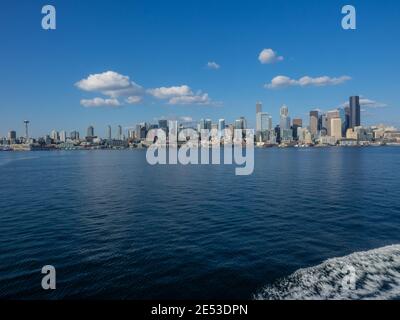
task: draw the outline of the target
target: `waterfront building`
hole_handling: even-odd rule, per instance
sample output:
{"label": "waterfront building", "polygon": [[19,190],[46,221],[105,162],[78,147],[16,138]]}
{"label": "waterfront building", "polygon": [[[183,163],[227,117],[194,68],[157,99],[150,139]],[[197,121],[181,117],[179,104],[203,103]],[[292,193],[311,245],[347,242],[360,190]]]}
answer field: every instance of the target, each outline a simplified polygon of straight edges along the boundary
{"label": "waterfront building", "polygon": [[292,142],[293,140],[293,131],[290,129],[281,129],[281,142]]}
{"label": "waterfront building", "polygon": [[346,135],[346,139],[353,140],[358,140],[358,135],[353,128],[349,128],[348,130],[347,128]]}

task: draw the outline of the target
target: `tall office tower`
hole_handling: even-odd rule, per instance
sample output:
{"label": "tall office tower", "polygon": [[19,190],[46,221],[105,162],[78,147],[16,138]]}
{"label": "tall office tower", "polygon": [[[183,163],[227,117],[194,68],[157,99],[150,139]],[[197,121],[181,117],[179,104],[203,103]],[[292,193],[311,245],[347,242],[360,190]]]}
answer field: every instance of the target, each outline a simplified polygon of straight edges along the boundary
{"label": "tall office tower", "polygon": [[262,111],[262,103],[261,102],[257,102],[256,105],[256,114],[263,112]]}
{"label": "tall office tower", "polygon": [[247,129],[247,122],[246,118],[242,116],[242,117],[239,118],[240,122],[241,120],[243,130]]}
{"label": "tall office tower", "polygon": [[122,126],[120,125],[118,125],[117,130],[117,140],[123,140],[122,130]]}
{"label": "tall office tower", "polygon": [[289,130],[290,128],[290,124],[291,120],[289,116],[288,117],[289,112],[288,111],[288,107],[285,105],[283,105],[280,110],[280,127],[281,131],[284,130]]}
{"label": "tall office tower", "polygon": [[29,120],[25,120],[24,122],[25,128],[25,138],[27,142],[29,139],[29,134],[28,127],[30,122]]}
{"label": "tall office tower", "polygon": [[296,118],[294,119],[293,120],[293,125],[299,127],[303,127],[303,122],[301,118]]}
{"label": "tall office tower", "polygon": [[89,138],[93,138],[95,136],[94,133],[94,128],[93,126],[89,126],[87,129],[87,137]]}
{"label": "tall office tower", "polygon": [[129,140],[133,140],[135,137],[135,130],[131,129],[129,129],[128,132],[128,138]]}
{"label": "tall office tower", "polygon": [[350,121],[351,115],[350,106],[348,106],[344,108],[345,118],[345,129],[346,133],[348,128],[349,130],[351,123],[350,125]]}
{"label": "tall office tower", "polygon": [[159,129],[162,129],[165,133],[166,135],[168,131],[168,121],[163,119],[164,120],[160,120],[159,119],[158,124]]}
{"label": "tall office tower", "polygon": [[172,135],[177,139],[178,135],[178,122],[175,120],[172,120],[168,121],[168,126],[170,135],[170,139],[169,141],[170,145],[172,143],[176,144],[177,142],[178,141],[176,140],[172,141],[171,136]]}
{"label": "tall office tower", "polygon": [[292,128],[293,134],[293,138],[297,140],[298,138],[298,128],[302,128],[303,125],[302,120],[303,119],[298,118],[294,119],[293,120]]}
{"label": "tall office tower", "polygon": [[55,142],[59,141],[59,134],[56,130],[52,130],[50,134],[50,138]]}
{"label": "tall office tower", "polygon": [[291,120],[289,116],[281,115],[280,120],[280,129],[282,130],[286,130],[290,129],[290,124]]}
{"label": "tall office tower", "polygon": [[226,124],[225,123],[225,119],[219,119],[218,124],[218,129],[219,137],[224,137],[225,129]]}
{"label": "tall office tower", "polygon": [[321,132],[321,136],[326,136],[328,133],[328,122],[327,115],[325,114],[321,114],[319,120],[319,129]]}
{"label": "tall office tower", "polygon": [[276,142],[279,143],[281,142],[281,130],[278,124],[274,129],[276,138]]}
{"label": "tall office tower", "polygon": [[280,109],[280,116],[286,116],[287,118],[288,114],[288,107],[286,105],[282,105],[282,107]]}
{"label": "tall office tower", "polygon": [[141,125],[139,124],[137,124],[135,128],[135,137],[136,139],[140,139],[141,133]]}
{"label": "tall office tower", "polygon": [[346,134],[347,129],[346,126],[346,113],[344,108],[340,108],[338,110],[339,112],[339,116],[342,122],[342,136],[345,136]]}
{"label": "tall office tower", "polygon": [[310,131],[312,135],[316,136],[318,132],[319,127],[318,122],[319,124],[319,112],[315,110],[314,111],[310,111]]}
{"label": "tall office tower", "polygon": [[67,139],[67,136],[66,131],[62,130],[59,135],[60,141],[61,142],[65,143]]}
{"label": "tall office tower", "polygon": [[200,130],[205,130],[206,128],[206,121],[205,119],[201,119],[199,122],[199,126]]}
{"label": "tall office tower", "polygon": [[8,141],[11,143],[15,143],[17,134],[16,135],[16,131],[9,131],[8,134]]}
{"label": "tall office tower", "polygon": [[112,129],[110,125],[108,125],[107,128],[106,135],[106,139],[108,140],[112,140]]}
{"label": "tall office tower", "polygon": [[72,131],[70,134],[71,141],[72,140],[79,140],[79,132],[76,131]]}
{"label": "tall office tower", "polygon": [[331,123],[332,123],[331,120],[335,118],[340,118],[340,113],[339,109],[334,109],[336,110],[328,111],[326,116],[327,118],[326,122],[327,124],[327,134],[328,136],[332,136]]}
{"label": "tall office tower", "polygon": [[210,119],[206,119],[205,122],[205,129],[210,130],[212,129],[212,120]]}
{"label": "tall office tower", "polygon": [[242,130],[246,129],[247,123],[246,124],[246,119],[243,117],[238,118],[240,119],[235,120],[234,129]]}
{"label": "tall office tower", "polygon": [[259,133],[265,132],[271,130],[272,128],[272,118],[268,113],[262,112],[258,112],[256,118],[256,131]]}
{"label": "tall office tower", "polygon": [[338,140],[342,139],[343,135],[342,134],[342,119],[340,118],[332,118],[331,121],[331,136],[336,138],[336,140]]}
{"label": "tall office tower", "polygon": [[360,100],[359,96],[353,96],[349,98],[350,116],[350,128],[354,128],[359,126],[361,125],[360,108]]}

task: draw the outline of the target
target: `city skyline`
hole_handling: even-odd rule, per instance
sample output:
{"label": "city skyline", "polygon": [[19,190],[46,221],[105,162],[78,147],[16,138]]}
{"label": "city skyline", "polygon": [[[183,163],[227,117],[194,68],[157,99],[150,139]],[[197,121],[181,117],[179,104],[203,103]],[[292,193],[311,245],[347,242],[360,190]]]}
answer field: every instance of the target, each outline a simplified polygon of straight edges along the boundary
{"label": "city skyline", "polygon": [[[400,4],[394,1],[388,1],[383,12],[379,1],[354,1],[353,5],[359,10],[357,30],[347,31],[340,27],[342,2],[338,1],[319,3],[308,1],[300,5],[295,2],[281,3],[259,2],[243,5],[223,1],[216,3],[206,1],[176,10],[180,2],[165,3],[156,1],[152,3],[115,1],[111,4],[106,2],[97,5],[94,11],[90,3],[54,2],[59,18],[56,30],[47,32],[40,28],[40,1],[22,3],[26,10],[13,10],[17,5],[13,2],[7,2],[0,20],[5,24],[0,34],[7,45],[2,53],[6,56],[0,63],[4,75],[0,82],[3,89],[2,106],[7,110],[0,119],[0,136],[4,136],[11,130],[23,131],[20,119],[28,119],[33,122],[32,135],[42,136],[56,128],[62,128],[68,132],[79,129],[82,133],[89,123],[98,128],[121,125],[126,128],[143,121],[152,122],[162,118],[191,119],[198,120],[202,118],[221,119],[233,122],[240,116],[247,117],[250,126],[255,127],[254,101],[263,101],[264,111],[278,120],[280,105],[285,104],[289,106],[292,118],[308,119],[309,110],[319,109],[328,111],[348,104],[343,97],[359,95],[364,123],[368,125],[383,123],[400,127],[400,116],[396,109],[400,99],[393,70],[398,65],[399,43],[390,40],[400,25],[395,13]],[[105,46],[103,35],[109,35],[109,45]],[[373,13],[378,10],[382,13],[378,21]]]}

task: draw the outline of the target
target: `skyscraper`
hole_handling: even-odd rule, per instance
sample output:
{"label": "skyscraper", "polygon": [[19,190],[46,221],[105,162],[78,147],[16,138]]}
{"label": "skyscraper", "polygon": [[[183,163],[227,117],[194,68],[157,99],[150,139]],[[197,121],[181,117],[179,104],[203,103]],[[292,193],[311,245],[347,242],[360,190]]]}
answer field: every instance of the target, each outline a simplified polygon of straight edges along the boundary
{"label": "skyscraper", "polygon": [[292,129],[293,133],[293,138],[297,140],[298,138],[298,129],[303,127],[301,126],[303,126],[302,119],[298,118],[294,118],[296,119],[293,119]]}
{"label": "skyscraper", "polygon": [[30,122],[29,120],[25,120],[24,122],[25,126],[25,138],[27,142],[29,139],[29,134],[28,127]]}
{"label": "skyscraper", "polygon": [[282,105],[282,107],[280,109],[280,116],[286,116],[287,118],[288,114],[288,107],[286,105]]}
{"label": "skyscraper", "polygon": [[108,127],[107,125],[107,130],[106,135],[108,140],[112,140],[112,130],[110,124]]}
{"label": "skyscraper", "polygon": [[163,119],[158,121],[158,125],[159,129],[162,129],[165,133],[166,135],[168,131],[168,121]]}
{"label": "skyscraper", "polygon": [[326,116],[327,134],[329,136],[333,136],[332,133],[332,119],[339,118],[341,118],[339,109],[335,109],[335,110],[328,111]]}
{"label": "skyscraper", "polygon": [[15,143],[17,134],[16,135],[16,131],[9,131],[8,134],[8,140],[11,144]]}
{"label": "skyscraper", "polygon": [[259,134],[260,133],[267,131],[272,130],[272,117],[267,113],[263,112],[259,112],[258,114],[257,112],[256,123],[256,130]]}
{"label": "skyscraper", "polygon": [[318,132],[319,114],[319,112],[315,110],[311,111],[310,112],[310,131],[312,135],[316,136]]}
{"label": "skyscraper", "polygon": [[71,141],[72,140],[79,140],[79,132],[75,131],[72,131],[70,134]]}
{"label": "skyscraper", "polygon": [[225,125],[226,127],[225,120],[223,119],[219,119],[218,125],[218,129],[219,137],[223,137],[224,135]]}
{"label": "skyscraper", "polygon": [[345,130],[346,132],[348,128],[349,129],[351,124],[350,123],[351,114],[350,110],[350,106],[346,106],[344,109],[345,115]]}
{"label": "skyscraper", "polygon": [[283,105],[280,110],[280,127],[281,131],[284,130],[289,130],[290,128],[290,123],[291,121],[289,115],[288,117],[289,112],[288,111],[288,107],[285,105]]}
{"label": "skyscraper", "polygon": [[256,114],[263,112],[262,111],[262,103],[261,102],[257,102],[256,105]]}
{"label": "skyscraper", "polygon": [[67,136],[66,131],[62,130],[59,135],[60,141],[61,142],[65,143],[67,139],[66,134]]}
{"label": "skyscraper", "polygon": [[336,138],[336,140],[340,140],[343,137],[342,132],[342,119],[340,118],[332,118],[330,128],[331,126],[331,136]]}
{"label": "skyscraper", "polygon": [[52,130],[52,132],[50,134],[51,139],[55,142],[58,142],[59,140],[59,134],[56,130]]}
{"label": "skyscraper", "polygon": [[87,130],[87,137],[89,138],[93,138],[94,136],[94,128],[93,126],[89,126]]}
{"label": "skyscraper", "polygon": [[242,129],[243,130],[247,128],[247,126],[246,119],[243,117],[238,118],[240,119],[235,120],[235,121],[234,129],[240,129],[238,130]]}
{"label": "skyscraper", "polygon": [[359,126],[361,125],[361,121],[360,112],[361,111],[360,104],[360,100],[359,96],[353,96],[349,98],[350,116],[350,128],[354,128]]}
{"label": "skyscraper", "polygon": [[120,125],[118,125],[117,130],[117,140],[121,140],[123,139],[122,134],[122,126]]}

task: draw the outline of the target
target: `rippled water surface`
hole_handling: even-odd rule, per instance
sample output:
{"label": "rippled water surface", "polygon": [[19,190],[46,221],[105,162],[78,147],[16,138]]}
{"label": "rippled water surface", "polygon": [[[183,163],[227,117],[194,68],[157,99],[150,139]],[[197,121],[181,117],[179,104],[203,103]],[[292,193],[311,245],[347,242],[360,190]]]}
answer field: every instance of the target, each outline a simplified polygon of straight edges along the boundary
{"label": "rippled water surface", "polygon": [[[133,299],[221,298],[341,298],[336,292],[318,290],[319,285],[332,284],[338,268],[345,262],[360,266],[357,273],[373,282],[358,282],[358,292],[344,298],[399,298],[399,248],[400,240],[400,148],[279,149],[256,150],[254,175],[246,177],[235,175],[233,166],[148,166],[144,151],[101,151],[0,153],[0,298],[91,298]],[[57,290],[48,293],[41,289],[41,267],[50,264],[57,268]]]}

